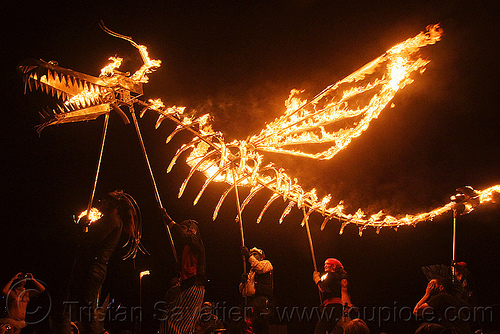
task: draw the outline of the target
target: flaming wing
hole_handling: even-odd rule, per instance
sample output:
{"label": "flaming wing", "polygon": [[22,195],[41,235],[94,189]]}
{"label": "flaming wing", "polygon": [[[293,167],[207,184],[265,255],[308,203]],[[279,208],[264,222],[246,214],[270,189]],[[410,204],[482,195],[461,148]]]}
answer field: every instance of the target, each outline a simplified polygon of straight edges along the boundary
{"label": "flaming wing", "polygon": [[[334,207],[328,207],[331,195],[319,199],[314,189],[306,191],[281,169],[272,164],[262,165],[263,153],[270,152],[287,154],[321,160],[330,159],[366,130],[370,124],[390,102],[397,92],[413,81],[411,75],[417,71],[423,72],[428,61],[418,57],[420,47],[433,44],[440,40],[441,32],[438,25],[432,25],[416,36],[394,46],[384,54],[342,80],[328,87],[308,102],[297,98],[299,91],[293,89],[286,103],[287,109],[284,115],[266,126],[259,134],[244,140],[225,143],[222,134],[212,130],[206,115],[195,120],[181,121],[169,139],[180,130],[195,125],[197,129],[195,138],[180,148],[173,158],[168,170],[172,168],[179,156],[188,150],[192,150],[186,161],[192,169],[180,188],[179,198],[183,193],[188,181],[195,171],[202,171],[208,177],[194,201],[195,205],[211,181],[220,181],[231,184],[222,195],[214,211],[213,220],[217,217],[218,211],[229,192],[237,186],[246,186],[251,188],[241,207],[241,212],[257,192],[267,188],[273,193],[257,218],[257,223],[261,220],[264,213],[275,200],[280,197],[289,202],[280,218],[280,224],[295,205],[304,213],[302,224],[306,222],[312,212],[318,212],[325,217],[321,229],[333,218],[342,221],[340,234],[347,224],[357,224],[360,235],[367,226],[375,227],[378,231],[383,227],[397,228],[402,225],[414,225],[422,221],[428,220],[456,208],[457,203],[453,201],[441,207],[426,213],[396,217],[386,214],[382,211],[368,217],[360,208],[353,214],[345,213],[343,200]],[[481,197],[481,202],[493,201],[500,189],[499,185],[475,194],[474,201]],[[304,149],[329,143],[329,148],[311,153]],[[160,114],[158,126],[164,118],[174,116],[157,110]],[[473,210],[472,204],[467,201],[462,204]]]}
{"label": "flaming wing", "polygon": [[[259,134],[250,138],[249,142],[257,151],[283,153],[317,159],[330,159],[366,130],[372,120],[376,118],[392,99],[398,91],[413,81],[410,76],[417,71],[423,71],[429,61],[421,59],[418,55],[419,48],[433,44],[440,40],[441,33],[438,25],[428,26],[427,31],[396,45],[382,55],[340,81],[327,87],[310,101],[302,101],[295,96],[302,91],[292,90],[289,98],[286,103],[287,109],[286,114],[269,124]],[[300,147],[326,143],[332,145],[325,150],[313,153],[309,153]]]}
{"label": "flaming wing", "polygon": [[[396,228],[402,225],[411,225],[427,220],[456,208],[456,200],[427,213],[397,217],[387,215],[382,211],[369,217],[360,209],[354,214],[345,213],[342,200],[334,207],[328,207],[331,195],[319,199],[314,189],[306,191],[282,169],[271,164],[263,165],[263,153],[270,152],[289,154],[316,159],[330,159],[364,131],[388,104],[397,92],[413,81],[411,74],[417,71],[422,72],[429,61],[421,59],[418,55],[418,48],[438,42],[441,34],[438,25],[429,26],[427,31],[396,45],[384,54],[342,80],[328,87],[308,102],[297,98],[298,91],[293,90],[287,102],[287,111],[283,116],[270,123],[260,133],[245,140],[238,140],[227,143],[222,133],[212,130],[209,114],[197,118],[184,116],[184,107],[166,107],[160,99],[143,101],[138,98],[142,95],[142,84],[147,82],[146,75],[160,66],[160,60],[150,60],[146,47],[135,43],[131,38],[110,31],[102,25],[103,29],[112,35],[127,40],[138,49],[144,62],[143,66],[131,76],[117,71],[122,59],[110,58],[112,62],[102,70],[98,78],[59,67],[57,64],[40,61],[29,61],[18,66],[25,78],[26,87],[30,89],[37,88],[60,99],[61,103],[57,107],[41,112],[42,122],[38,127],[38,132],[49,125],[94,119],[113,110],[119,113],[127,123],[129,119],[120,107],[125,106],[135,116],[133,106],[138,105],[142,108],[140,116],[150,109],[158,114],[157,127],[167,118],[178,126],[167,138],[167,144],[173,136],[185,129],[194,135],[193,140],[179,147],[168,168],[169,172],[181,155],[190,150],[186,162],[191,168],[178,193],[181,197],[192,175],[198,170],[208,177],[194,201],[195,205],[212,181],[226,182],[230,186],[224,191],[214,211],[213,220],[217,217],[218,211],[231,190],[241,185],[251,189],[241,204],[240,214],[255,195],[263,189],[268,189],[273,193],[259,215],[257,222],[261,220],[265,212],[275,200],[281,197],[288,203],[280,219],[280,224],[295,205],[303,211],[303,225],[314,211],[324,216],[322,229],[330,219],[339,219],[342,223],[340,234],[347,224],[357,224],[361,233],[368,226],[375,227],[379,231],[383,226]],[[500,185],[469,195],[459,204],[469,211],[480,203],[495,201],[500,193]],[[329,144],[328,149],[307,152],[303,147]]]}

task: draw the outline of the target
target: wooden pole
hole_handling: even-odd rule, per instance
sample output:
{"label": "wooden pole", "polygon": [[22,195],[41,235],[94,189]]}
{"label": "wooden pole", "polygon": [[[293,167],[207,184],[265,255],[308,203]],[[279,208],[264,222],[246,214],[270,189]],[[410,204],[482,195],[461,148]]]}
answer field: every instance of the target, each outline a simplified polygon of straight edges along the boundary
{"label": "wooden pole", "polygon": [[[153,173],[149,160],[146,150],[145,146],[140,130],[138,121],[133,107],[130,107],[130,113],[131,113],[135,128],[138,138],[140,146],[148,168],[151,181],[153,187],[156,200],[160,208],[166,212],[165,208],[163,206],[157,186]],[[165,222],[165,226],[168,236],[171,247],[176,263],[179,263],[177,253],[169,226]]]}
{"label": "wooden pole", "polygon": [[[313,244],[312,238],[308,221],[308,217],[305,211],[305,209],[303,209],[304,217],[304,223],[305,225],[308,238],[310,250],[312,258],[313,263],[314,271],[318,271],[316,259]],[[321,292],[318,287],[318,292],[320,303],[322,302],[321,297]]]}

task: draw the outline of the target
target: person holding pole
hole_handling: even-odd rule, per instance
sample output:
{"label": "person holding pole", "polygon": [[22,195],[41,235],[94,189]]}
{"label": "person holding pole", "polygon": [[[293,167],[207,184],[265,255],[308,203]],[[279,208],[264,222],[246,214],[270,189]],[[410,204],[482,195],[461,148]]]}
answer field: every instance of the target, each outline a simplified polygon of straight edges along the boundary
{"label": "person holding pole", "polygon": [[321,298],[321,309],[320,318],[316,325],[314,334],[337,333],[342,333],[342,329],[338,324],[343,315],[343,305],[346,303],[349,307],[351,304],[349,295],[347,292],[347,274],[343,267],[342,263],[338,260],[334,258],[328,258],[324,264],[324,269],[325,273],[322,277],[318,271],[313,271],[313,280],[320,292]]}
{"label": "person holding pole", "polygon": [[52,333],[59,334],[66,334],[71,332],[71,326],[70,321],[76,322],[80,334],[94,334],[104,331],[95,315],[99,310],[98,306],[100,292],[107,275],[108,263],[117,246],[120,242],[122,233],[129,235],[127,244],[129,248],[123,259],[134,258],[141,247],[140,241],[141,237],[141,220],[140,209],[132,196],[120,190],[114,190],[98,201],[95,206],[101,214],[95,220],[91,219],[89,214],[79,220],[78,224],[82,231],[79,236],[79,243],[69,279],[69,287],[64,296],[61,305],[57,302],[52,311]]}
{"label": "person holding pole", "polygon": [[247,299],[250,308],[246,318],[247,327],[251,328],[253,333],[259,334],[262,333],[269,333],[269,318],[271,315],[273,296],[273,267],[270,261],[265,258],[264,251],[255,247],[249,250],[246,246],[241,246],[241,253],[249,263],[251,267],[249,273],[243,273],[239,289],[243,297]]}
{"label": "person holding pole", "polygon": [[194,220],[185,220],[179,224],[172,220],[164,210],[164,217],[171,231],[177,247],[177,252],[180,256],[178,266],[180,277],[180,293],[173,301],[160,325],[160,334],[175,334],[192,333],[195,329],[195,324],[199,317],[205,293],[205,289],[204,285],[206,280],[205,273],[206,264],[205,255],[205,248],[198,227],[198,223]]}

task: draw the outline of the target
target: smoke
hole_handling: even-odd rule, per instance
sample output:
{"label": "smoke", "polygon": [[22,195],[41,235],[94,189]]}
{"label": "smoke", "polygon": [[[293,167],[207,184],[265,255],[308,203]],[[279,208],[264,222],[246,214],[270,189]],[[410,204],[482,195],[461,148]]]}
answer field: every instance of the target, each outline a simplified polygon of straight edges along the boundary
{"label": "smoke", "polygon": [[195,107],[196,112],[199,116],[209,112],[213,119],[214,129],[223,132],[226,141],[238,140],[242,140],[250,136],[257,134],[265,127],[265,123],[273,120],[283,114],[285,110],[284,102],[288,95],[288,90],[280,88],[275,84],[268,81],[261,85],[257,85],[250,88],[243,88],[242,84],[232,87],[212,98],[208,98]]}

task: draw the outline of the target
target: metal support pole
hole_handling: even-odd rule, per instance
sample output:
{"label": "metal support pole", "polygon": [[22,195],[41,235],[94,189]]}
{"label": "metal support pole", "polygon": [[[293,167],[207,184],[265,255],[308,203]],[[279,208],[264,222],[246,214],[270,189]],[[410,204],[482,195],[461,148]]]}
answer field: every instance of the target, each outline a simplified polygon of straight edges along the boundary
{"label": "metal support pole", "polygon": [[137,331],[138,334],[141,334],[142,330],[142,318],[143,314],[142,303],[142,272],[140,276],[139,289],[139,317],[137,327],[138,330]]}
{"label": "metal support pole", "polygon": [[[243,229],[242,217],[241,210],[241,206],[239,198],[239,194],[238,190],[236,174],[233,168],[232,170],[233,180],[235,192],[237,209],[238,211],[238,218],[240,231],[241,243],[241,247],[245,246],[244,234]],[[244,256],[242,256],[243,260],[243,270],[246,274],[246,260]]]}
{"label": "metal support pole", "polygon": [[317,271],[317,265],[315,257],[315,254],[313,246],[312,238],[309,225],[308,222],[308,220],[306,220],[305,225],[308,237],[309,245],[313,263],[314,270]]}
{"label": "metal support pole", "polygon": [[[149,160],[144,143],[140,130],[137,118],[136,117],[134,108],[131,105],[130,111],[141,148],[146,162],[153,187],[156,200],[160,208],[161,209],[165,210],[162,203],[158,190],[151,166]],[[179,263],[177,254],[171,232],[169,227],[166,223],[165,226],[171,247],[176,263]]]}
{"label": "metal support pole", "polygon": [[[318,271],[313,244],[312,238],[308,221],[308,217],[306,214],[304,209],[303,208],[304,219],[304,223],[305,225],[308,238],[310,250],[312,258],[313,263],[314,271]],[[322,302],[321,297],[321,292],[318,287],[318,296],[319,294],[320,303]]]}
{"label": "metal support pole", "polygon": [[[241,247],[245,246],[242,218],[241,210],[241,206],[239,198],[239,194],[238,190],[236,174],[233,168],[232,170],[233,180],[235,192],[236,204],[238,213],[237,217],[239,224],[240,233],[241,241]],[[245,256],[242,255],[243,267],[243,272],[246,273],[247,269],[246,260]],[[248,299],[245,295],[244,299],[244,303],[246,307],[248,300]]]}
{"label": "metal support pole", "polygon": [[452,281],[455,282],[455,271],[456,251],[456,234],[457,216],[457,212],[454,208],[453,210],[453,222],[452,241],[452,264],[451,268],[452,272]]}
{"label": "metal support pole", "polygon": [[94,197],[100,170],[104,147],[109,121],[109,114],[108,112],[105,116],[101,138],[101,143],[99,156],[96,171],[95,177],[92,190],[87,207],[87,215],[89,214],[92,207]]}
{"label": "metal support pole", "polygon": [[139,277],[140,278],[139,285],[139,317],[137,327],[137,333],[140,334],[141,334],[142,330],[143,308],[142,310],[142,278],[147,275],[150,275],[150,271],[149,270],[145,270],[145,271],[140,272]]}
{"label": "metal support pole", "polygon": [[[87,215],[89,214],[91,209],[94,197],[98,179],[103,153],[104,147],[107,131],[109,120],[109,113],[107,113],[104,118],[103,129],[101,137],[100,151],[96,171],[93,187],[91,193],[87,207]],[[74,275],[76,267],[77,256],[80,251],[81,241],[82,236],[80,231],[78,237],[76,253],[74,257],[70,272],[69,279],[67,283],[64,299],[66,301],[68,300],[71,292],[71,285],[74,279]],[[65,314],[68,306],[65,302],[64,309]]]}

